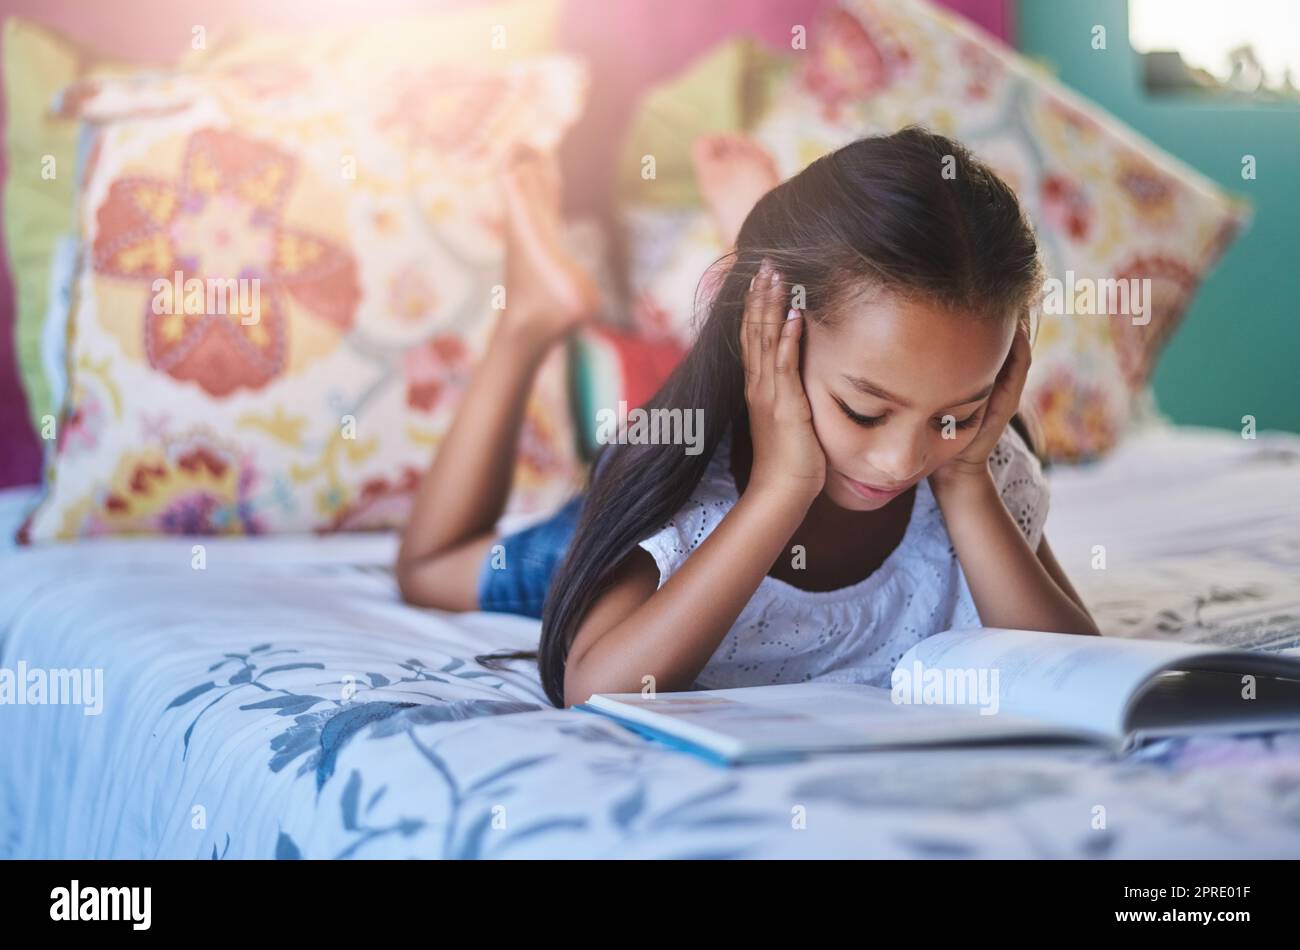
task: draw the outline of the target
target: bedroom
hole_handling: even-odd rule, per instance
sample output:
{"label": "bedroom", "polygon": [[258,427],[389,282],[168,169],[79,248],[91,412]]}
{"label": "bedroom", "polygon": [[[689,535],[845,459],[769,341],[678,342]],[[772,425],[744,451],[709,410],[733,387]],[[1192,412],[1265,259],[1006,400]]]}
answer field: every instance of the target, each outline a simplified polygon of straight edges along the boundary
{"label": "bedroom", "polygon": [[[1285,45],[1291,6],[1241,0],[1225,22],[1211,3],[1184,17],[1160,0],[793,0],[766,3],[621,0],[310,3],[3,0],[4,261],[0,295],[0,699],[6,671],[87,671],[101,714],[62,704],[0,702],[0,856],[11,859],[656,858],[1278,859],[1300,857],[1300,728],[1157,738],[1120,757],[1095,748],[890,749],[724,768],[565,702],[564,661],[598,694],[715,689],[812,679],[881,685],[923,634],[984,625],[1300,657],[1300,389],[1295,378],[1300,115]],[[780,211],[811,234],[852,203],[810,201],[809,168],[863,140],[870,156],[905,158],[893,176],[859,168],[860,216],[962,188],[926,209],[938,222],[982,202],[1028,220],[961,242],[948,227],[919,228],[932,259],[970,262],[960,294],[915,253],[876,297],[844,292],[844,261],[754,240]],[[725,427],[764,395],[732,384],[795,340],[811,418],[772,409],[771,438]],[[1018,322],[953,321],[955,296],[1001,303],[1011,285],[1039,288],[1021,341]],[[593,592],[617,581],[635,608],[605,600],[611,639],[542,635],[596,616]],[[574,502],[599,456],[627,478],[584,523]],[[782,505],[744,506],[778,484],[773,458],[825,461],[780,482]],[[860,306],[876,324],[866,343],[822,314]],[[760,248],[791,272],[761,301]],[[977,280],[1032,233],[1036,259]],[[644,662],[638,629],[664,630],[662,661]],[[677,566],[695,548],[722,566],[714,578]],[[547,600],[546,578],[565,570],[574,596]],[[797,475],[823,480],[792,516]],[[714,312],[754,332],[708,336]],[[970,156],[917,171],[949,142]],[[708,626],[716,652],[674,638]],[[850,362],[886,396],[844,382]],[[671,500],[680,532],[652,535]],[[596,555],[561,564],[568,536]],[[922,274],[934,292],[892,295]],[[862,662],[823,663],[812,643]],[[680,491],[683,471],[717,495]]]}

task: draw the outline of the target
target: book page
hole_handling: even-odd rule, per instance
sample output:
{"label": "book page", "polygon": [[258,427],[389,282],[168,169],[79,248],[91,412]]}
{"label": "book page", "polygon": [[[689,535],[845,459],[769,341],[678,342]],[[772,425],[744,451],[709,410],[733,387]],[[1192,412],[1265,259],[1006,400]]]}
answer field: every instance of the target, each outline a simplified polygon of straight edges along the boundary
{"label": "book page", "polygon": [[673,734],[730,757],[750,756],[770,750],[788,749],[805,751],[987,741],[1009,738],[1061,737],[1059,728],[1005,716],[983,716],[968,709],[930,705],[900,709],[887,689],[851,684],[799,683],[793,684],[657,694],[654,698],[635,694],[596,694],[587,703],[593,708]]}
{"label": "book page", "polygon": [[973,628],[941,633],[921,641],[901,658],[894,671],[895,689],[928,675],[931,668],[948,673],[981,676],[997,685],[998,713],[1103,733],[1118,740],[1125,735],[1125,716],[1131,698],[1158,672],[1180,661],[1223,651],[1193,644],[993,628]]}

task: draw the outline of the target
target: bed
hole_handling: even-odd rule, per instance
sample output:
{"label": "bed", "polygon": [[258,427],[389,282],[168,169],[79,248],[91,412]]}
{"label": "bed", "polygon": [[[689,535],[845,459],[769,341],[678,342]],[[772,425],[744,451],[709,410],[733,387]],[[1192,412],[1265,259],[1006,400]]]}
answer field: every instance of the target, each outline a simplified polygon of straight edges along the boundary
{"label": "bed", "polygon": [[[1159,741],[1123,757],[1079,746],[931,750],[831,756],[797,763],[727,769],[663,747],[589,713],[550,707],[527,661],[493,672],[472,661],[484,648],[534,645],[537,623],[505,614],[452,615],[404,606],[388,569],[397,540],[381,535],[107,540],[0,551],[0,667],[103,669],[103,704],[97,716],[76,705],[12,705],[0,708],[0,856],[11,858],[365,858],[1300,857],[1300,732]],[[1151,423],[1092,466],[1054,467],[1048,534],[1059,557],[1108,635],[1181,638],[1275,651],[1300,651],[1300,436],[1235,433]],[[30,501],[28,492],[0,493],[5,536]]]}

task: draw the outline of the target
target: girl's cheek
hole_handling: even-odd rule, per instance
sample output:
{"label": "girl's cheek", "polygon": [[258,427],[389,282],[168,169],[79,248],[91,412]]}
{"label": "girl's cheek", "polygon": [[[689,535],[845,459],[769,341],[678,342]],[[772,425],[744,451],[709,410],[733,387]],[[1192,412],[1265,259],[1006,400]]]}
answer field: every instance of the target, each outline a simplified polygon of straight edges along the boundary
{"label": "girl's cheek", "polygon": [[978,430],[977,426],[970,429],[957,431],[954,438],[950,439],[940,438],[940,455],[943,460],[947,461],[961,452],[970,444]]}
{"label": "girl's cheek", "polygon": [[809,403],[814,431],[825,452],[832,458],[838,457],[844,439],[837,415],[845,422],[850,422],[828,396],[819,393],[815,396],[809,394]]}
{"label": "girl's cheek", "polygon": [[809,406],[811,411],[813,428],[816,435],[825,448],[831,434],[829,430],[829,417],[822,405],[820,398],[809,393]]}

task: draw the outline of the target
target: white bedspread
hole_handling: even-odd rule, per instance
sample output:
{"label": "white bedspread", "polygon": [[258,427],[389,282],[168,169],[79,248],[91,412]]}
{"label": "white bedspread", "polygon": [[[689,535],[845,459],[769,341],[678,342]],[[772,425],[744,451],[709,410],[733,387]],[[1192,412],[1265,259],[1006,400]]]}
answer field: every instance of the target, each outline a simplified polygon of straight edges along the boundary
{"label": "white bedspread", "polygon": [[[327,538],[177,539],[85,543],[0,553],[0,667],[103,669],[104,711],[88,717],[79,706],[0,706],[0,856],[13,857],[941,856],[999,857],[1300,856],[1300,733],[1159,742],[1121,760],[1091,749],[982,749],[875,753],[729,770],[659,746],[589,714],[549,707],[526,661],[501,674],[474,665],[471,655],[497,646],[535,646],[537,623],[501,614],[449,615],[402,606],[387,568],[396,543],[390,535]],[[1055,469],[1047,537],[1108,633],[1190,638],[1293,650],[1300,640],[1300,437],[1246,441],[1219,432],[1153,430],[1091,469]],[[27,502],[17,493],[0,493],[0,520]],[[205,545],[206,570],[191,568],[195,543]],[[1090,567],[1097,544],[1106,546],[1106,569]]]}
{"label": "white bedspread", "polygon": [[[1219,429],[1153,427],[1122,444],[1102,462],[1089,467],[1055,467],[1051,470],[1052,500],[1046,531],[1055,553],[1107,634],[1155,638],[1168,637],[1266,649],[1287,649],[1300,644],[1300,435],[1262,434],[1252,441]],[[1095,546],[1104,546],[1105,569],[1094,569]]]}

